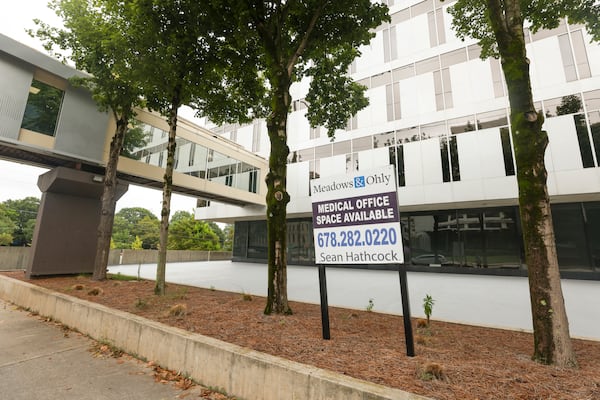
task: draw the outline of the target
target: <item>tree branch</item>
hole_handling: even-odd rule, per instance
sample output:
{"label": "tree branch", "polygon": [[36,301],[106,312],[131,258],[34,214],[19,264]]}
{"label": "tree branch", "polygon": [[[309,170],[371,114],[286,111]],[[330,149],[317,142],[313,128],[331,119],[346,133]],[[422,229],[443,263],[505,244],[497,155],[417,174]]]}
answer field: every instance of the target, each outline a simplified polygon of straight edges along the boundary
{"label": "tree branch", "polygon": [[291,76],[294,67],[298,59],[303,53],[308,44],[310,37],[319,18],[328,1],[323,1],[315,11],[307,27],[304,35],[297,48],[288,62],[286,69],[289,77]]}

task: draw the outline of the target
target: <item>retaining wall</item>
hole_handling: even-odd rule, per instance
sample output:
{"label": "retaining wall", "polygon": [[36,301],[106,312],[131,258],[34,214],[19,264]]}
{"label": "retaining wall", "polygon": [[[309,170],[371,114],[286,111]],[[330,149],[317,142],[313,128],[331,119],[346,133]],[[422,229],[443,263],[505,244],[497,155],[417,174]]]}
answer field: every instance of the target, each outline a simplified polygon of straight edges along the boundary
{"label": "retaining wall", "polygon": [[[110,251],[108,265],[131,264],[144,264],[157,263],[158,259],[158,250],[151,250],[113,249]],[[217,261],[232,259],[232,253],[229,251],[205,251],[183,250],[167,250],[167,262]],[[26,269],[31,251],[31,247],[20,247],[0,246],[0,270]]]}
{"label": "retaining wall", "polygon": [[423,400],[427,398],[399,390],[359,380],[340,374],[276,357],[162,324],[134,315],[42,288],[25,282],[0,275],[0,298],[54,319],[95,339],[108,342],[128,353],[156,362],[166,368],[179,371],[200,383],[245,400]]}

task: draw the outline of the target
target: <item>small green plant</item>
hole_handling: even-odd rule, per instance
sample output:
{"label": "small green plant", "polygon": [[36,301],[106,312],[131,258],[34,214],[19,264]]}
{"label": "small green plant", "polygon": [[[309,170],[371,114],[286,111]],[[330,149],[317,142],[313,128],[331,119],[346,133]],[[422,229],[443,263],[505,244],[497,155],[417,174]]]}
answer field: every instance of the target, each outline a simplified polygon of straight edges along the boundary
{"label": "small green plant", "polygon": [[373,298],[369,298],[368,303],[366,307],[366,311],[371,312],[373,310],[374,306],[374,302]]}
{"label": "small green plant", "polygon": [[252,301],[253,299],[251,295],[247,293],[243,293],[242,296],[243,300],[246,301]]}
{"label": "small green plant", "polygon": [[428,327],[430,323],[430,317],[432,313],[433,306],[435,302],[435,300],[429,294],[425,294],[427,295],[423,298],[423,307],[427,322]]}
{"label": "small green plant", "polygon": [[214,285],[211,285],[210,288],[211,291],[215,291],[216,290]]}

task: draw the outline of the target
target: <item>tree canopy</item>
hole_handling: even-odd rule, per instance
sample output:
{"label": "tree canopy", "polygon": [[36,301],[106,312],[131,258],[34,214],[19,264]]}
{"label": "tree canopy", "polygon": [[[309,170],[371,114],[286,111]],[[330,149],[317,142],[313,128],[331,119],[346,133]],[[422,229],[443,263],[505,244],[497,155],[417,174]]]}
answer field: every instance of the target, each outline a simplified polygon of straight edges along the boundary
{"label": "tree canopy", "polygon": [[[211,4],[220,24],[226,49],[232,49],[227,62],[238,67],[228,69],[237,82],[248,82],[258,88],[252,92],[257,98],[247,112],[256,117],[265,117],[270,141],[269,170],[267,177],[267,196],[268,288],[267,304],[264,313],[291,313],[287,299],[286,222],[286,207],[290,197],[286,190],[288,149],[287,142],[287,119],[291,106],[290,86],[304,78],[309,78],[311,83],[306,98],[308,105],[307,116],[312,127],[325,126],[332,137],[337,129],[344,128],[349,118],[368,104],[365,94],[365,87],[353,82],[347,74],[349,65],[359,53],[359,46],[368,44],[374,35],[374,29],[389,18],[387,6],[367,0],[352,1],[292,0],[283,2],[232,0],[212,0]],[[239,98],[245,95],[235,90],[230,96]]]}
{"label": "tree canopy", "polygon": [[27,198],[14,200],[10,199],[0,203],[0,232],[2,245],[25,246],[31,245],[35,224],[40,203],[39,199],[35,197],[25,197]]}

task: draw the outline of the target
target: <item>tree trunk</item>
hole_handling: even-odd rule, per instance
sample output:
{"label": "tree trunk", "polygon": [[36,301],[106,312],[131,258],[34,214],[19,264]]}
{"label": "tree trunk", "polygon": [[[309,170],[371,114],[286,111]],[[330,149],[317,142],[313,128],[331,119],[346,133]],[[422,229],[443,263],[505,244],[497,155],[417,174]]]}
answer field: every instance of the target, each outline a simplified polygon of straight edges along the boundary
{"label": "tree trunk", "polygon": [[[544,119],[543,112],[535,112],[530,81],[529,62],[527,58],[523,30],[523,24],[518,2],[506,2],[504,11],[505,19],[503,24],[492,23],[496,36],[508,89],[511,112],[511,123],[514,141],[519,193],[519,204],[525,250],[526,263],[528,268],[530,297],[534,334],[534,348],[533,359],[541,363],[562,366],[577,366],[576,360],[569,333],[568,322],[562,293],[549,198],[546,183],[547,174],[544,161],[544,156],[548,141],[547,133],[541,129]],[[495,0],[489,0],[490,8],[492,14],[501,8]]]}
{"label": "tree trunk", "polygon": [[173,173],[174,168],[176,143],[176,130],[177,126],[179,102],[177,94],[173,100],[169,114],[168,121],[169,129],[167,151],[167,164],[165,170],[163,186],[163,196],[161,214],[161,221],[156,281],[155,294],[160,295],[164,295],[166,286],[165,281],[169,222],[171,201]]}
{"label": "tree trunk", "polygon": [[286,189],[287,169],[287,158],[290,150],[287,144],[287,120],[290,101],[289,88],[291,84],[291,80],[285,72],[281,72],[274,80],[274,97],[272,102],[273,108],[271,115],[267,119],[267,127],[271,146],[269,160],[269,172],[266,177],[267,189],[266,201],[267,207],[268,280],[268,289],[267,302],[264,313],[289,314],[293,313],[288,303],[287,292],[287,233],[286,208],[290,198]]}
{"label": "tree trunk", "polygon": [[107,268],[113,225],[116,202],[117,181],[116,176],[119,157],[122,149],[129,122],[128,117],[122,116],[116,122],[116,130],[111,142],[108,159],[103,182],[103,192],[101,202],[101,211],[100,220],[97,233],[97,245],[92,280],[106,280]]}

